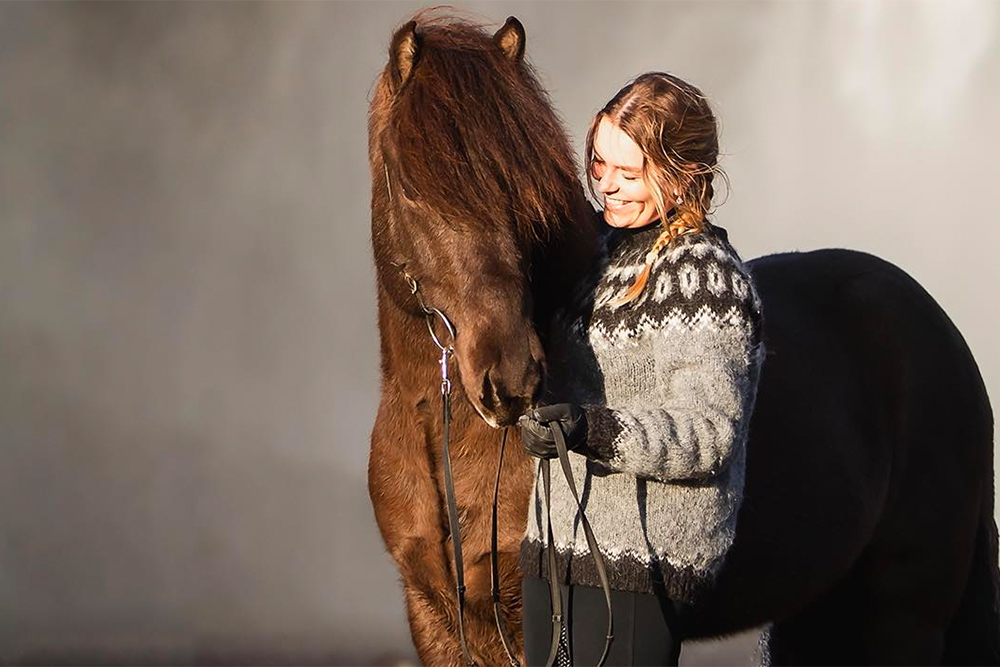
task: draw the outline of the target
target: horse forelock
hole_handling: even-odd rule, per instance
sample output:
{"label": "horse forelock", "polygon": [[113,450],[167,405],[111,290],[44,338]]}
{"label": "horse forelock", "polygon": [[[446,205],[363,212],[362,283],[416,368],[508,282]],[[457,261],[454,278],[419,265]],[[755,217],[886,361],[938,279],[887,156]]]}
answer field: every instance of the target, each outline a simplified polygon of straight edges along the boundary
{"label": "horse forelock", "polygon": [[420,55],[410,80],[397,93],[391,93],[387,66],[372,103],[371,122],[395,183],[414,205],[425,207],[453,224],[474,226],[480,231],[503,231],[513,222],[517,235],[532,240],[548,240],[559,225],[568,221],[583,190],[577,175],[577,166],[563,127],[527,61],[507,59],[483,27],[451,16],[417,15]]}

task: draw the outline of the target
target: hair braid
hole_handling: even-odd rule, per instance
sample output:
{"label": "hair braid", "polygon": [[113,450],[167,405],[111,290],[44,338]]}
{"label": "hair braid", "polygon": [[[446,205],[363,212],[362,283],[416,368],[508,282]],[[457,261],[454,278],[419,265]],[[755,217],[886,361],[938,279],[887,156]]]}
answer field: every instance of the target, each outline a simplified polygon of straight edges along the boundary
{"label": "hair braid", "polygon": [[647,283],[653,265],[660,252],[674,239],[680,236],[700,231],[699,227],[693,226],[685,220],[688,212],[680,212],[664,225],[664,231],[657,237],[650,251],[646,254],[643,269],[635,281],[626,292],[610,301],[609,306],[614,309],[633,301],[641,294]]}

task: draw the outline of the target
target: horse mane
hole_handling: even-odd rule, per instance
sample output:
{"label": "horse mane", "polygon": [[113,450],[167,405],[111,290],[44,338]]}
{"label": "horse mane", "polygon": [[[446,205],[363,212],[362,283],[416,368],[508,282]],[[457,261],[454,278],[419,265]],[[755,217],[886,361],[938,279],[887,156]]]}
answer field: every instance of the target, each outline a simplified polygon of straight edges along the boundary
{"label": "horse mane", "polygon": [[381,74],[371,106],[372,152],[379,147],[391,171],[393,192],[401,190],[411,206],[425,207],[454,226],[467,225],[480,229],[502,229],[512,222],[519,237],[545,241],[571,216],[582,195],[576,160],[567,140],[566,133],[531,65],[522,58],[507,58],[483,25],[432,9],[414,14],[421,51],[412,75],[400,91],[393,94],[390,74],[391,62]]}

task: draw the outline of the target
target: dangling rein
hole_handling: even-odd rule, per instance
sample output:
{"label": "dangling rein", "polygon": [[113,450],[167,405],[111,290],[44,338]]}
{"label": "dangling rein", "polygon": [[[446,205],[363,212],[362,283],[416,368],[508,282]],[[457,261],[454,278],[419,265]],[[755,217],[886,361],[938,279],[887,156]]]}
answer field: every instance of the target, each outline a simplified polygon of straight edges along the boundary
{"label": "dangling rein", "polygon": [[[460,525],[455,497],[449,446],[452,384],[449,377],[449,362],[454,353],[455,330],[450,320],[438,309],[425,304],[417,282],[400,264],[392,263],[401,270],[411,292],[415,296],[424,315],[431,338],[441,353],[440,360],[443,428],[442,443],[448,518],[456,570],[459,641],[464,658],[470,667],[479,667],[469,652],[464,629],[465,586]],[[579,510],[589,548],[593,557],[606,599],[608,618],[606,643],[597,667],[603,665],[609,651],[613,635],[613,620],[610,588],[603,559],[589,522],[582,508],[570,465],[565,437],[558,421],[548,422],[555,438],[557,452],[563,472]],[[550,515],[550,468],[548,459],[541,459],[546,511],[547,554],[552,614],[552,639],[545,667],[553,667],[557,656],[563,625],[562,601],[557,575],[557,561]],[[504,648],[512,667],[522,667],[514,655],[502,620],[498,560],[498,499],[501,474],[508,429],[503,428],[492,507],[491,562],[491,591],[496,624]],[[450,339],[446,346],[437,335],[434,326],[436,318],[442,322]]]}

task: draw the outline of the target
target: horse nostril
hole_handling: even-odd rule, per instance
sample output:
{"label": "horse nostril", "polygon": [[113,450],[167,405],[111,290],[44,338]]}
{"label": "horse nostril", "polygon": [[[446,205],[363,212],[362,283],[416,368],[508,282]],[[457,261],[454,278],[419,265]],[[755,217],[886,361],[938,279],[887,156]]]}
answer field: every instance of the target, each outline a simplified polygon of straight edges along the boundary
{"label": "horse nostril", "polygon": [[491,367],[484,375],[483,378],[482,391],[480,399],[484,407],[495,413],[501,403],[499,393],[491,377],[493,370]]}
{"label": "horse nostril", "polygon": [[481,403],[483,407],[491,412],[503,423],[512,423],[522,414],[532,406],[540,403],[544,392],[544,376],[542,372],[542,366],[535,362],[535,373],[530,373],[525,377],[520,390],[512,392],[502,376],[499,369],[494,367],[484,374],[482,384]]}

